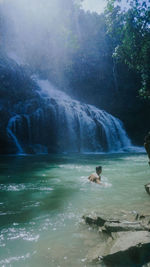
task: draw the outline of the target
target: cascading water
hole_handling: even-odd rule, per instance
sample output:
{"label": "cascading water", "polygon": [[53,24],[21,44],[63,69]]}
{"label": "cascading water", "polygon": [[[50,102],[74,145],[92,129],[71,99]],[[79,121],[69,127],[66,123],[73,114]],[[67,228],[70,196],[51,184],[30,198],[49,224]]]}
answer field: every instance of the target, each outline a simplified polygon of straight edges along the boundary
{"label": "cascading water", "polygon": [[41,89],[40,93],[41,97],[47,99],[56,117],[57,123],[57,134],[59,142],[61,142],[61,150],[66,151],[64,149],[72,151],[88,152],[113,151],[118,151],[126,148],[131,146],[131,143],[126,133],[120,120],[116,118],[104,111],[100,110],[93,106],[82,103],[74,100],[70,97],[64,93],[55,89],[48,81],[39,80],[38,84]]}
{"label": "cascading water", "polygon": [[22,147],[19,142],[18,137],[17,139],[16,133],[20,130],[21,126],[21,116],[17,115],[11,118],[10,119],[8,123],[7,130],[7,134],[8,132],[9,137],[11,137],[16,146],[17,150],[17,153],[22,154],[24,152]]}
{"label": "cascading water", "polygon": [[116,151],[122,151],[132,145],[126,133],[120,120],[116,118],[104,111],[100,110],[93,106],[82,103],[73,99],[63,92],[57,90],[46,80],[37,80],[38,86],[37,91],[41,100],[41,107],[32,112],[29,113],[28,109],[28,105],[26,105],[23,115],[16,115],[9,120],[7,130],[13,141],[15,143],[19,153],[23,153],[23,149],[20,143],[22,143],[24,147],[32,147],[33,152],[45,152],[49,151],[50,152],[54,151],[59,152],[93,152]]}

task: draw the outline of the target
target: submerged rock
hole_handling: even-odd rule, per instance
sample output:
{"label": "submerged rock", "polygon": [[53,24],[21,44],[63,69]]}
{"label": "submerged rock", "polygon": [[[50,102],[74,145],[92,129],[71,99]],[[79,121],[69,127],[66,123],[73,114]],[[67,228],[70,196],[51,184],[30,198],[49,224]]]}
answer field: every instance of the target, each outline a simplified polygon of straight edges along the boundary
{"label": "submerged rock", "polygon": [[89,261],[96,264],[101,264],[105,266],[121,267],[122,266],[142,266],[150,262],[150,215],[143,215],[137,214],[135,215],[129,216],[130,220],[131,221],[125,220],[121,217],[117,218],[106,218],[103,216],[85,216],[83,217],[86,223],[97,227],[100,240],[99,246],[96,249],[94,246],[93,250],[90,250],[88,257]]}

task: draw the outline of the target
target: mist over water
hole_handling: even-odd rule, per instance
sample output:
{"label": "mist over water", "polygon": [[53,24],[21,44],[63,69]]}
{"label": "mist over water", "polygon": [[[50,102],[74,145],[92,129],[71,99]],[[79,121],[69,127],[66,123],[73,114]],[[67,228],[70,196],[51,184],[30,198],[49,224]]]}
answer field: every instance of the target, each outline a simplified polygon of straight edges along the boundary
{"label": "mist over water", "polygon": [[60,43],[58,42],[63,40],[63,34],[64,36],[64,43],[67,34],[66,31],[70,28],[71,24],[69,11],[68,7],[71,7],[73,1],[68,1],[52,0],[48,1],[44,0],[16,0],[12,1],[10,0],[6,0],[0,3],[0,11],[2,18],[2,29],[1,27],[3,44],[7,53],[11,56],[20,58],[21,62],[23,62],[27,64],[33,61],[36,65],[37,56],[39,61],[44,60],[46,56],[49,63],[53,59],[49,58],[49,49],[57,62],[58,57],[63,57],[64,50],[64,44]]}

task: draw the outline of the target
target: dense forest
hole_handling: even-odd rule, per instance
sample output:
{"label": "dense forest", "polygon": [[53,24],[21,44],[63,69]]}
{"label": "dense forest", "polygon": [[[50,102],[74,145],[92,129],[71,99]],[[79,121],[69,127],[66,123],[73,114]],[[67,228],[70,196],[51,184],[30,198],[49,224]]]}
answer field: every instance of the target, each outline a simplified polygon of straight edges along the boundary
{"label": "dense forest", "polygon": [[[26,73],[29,76],[36,74],[41,78],[50,80],[56,87],[66,92],[78,100],[94,105],[109,112],[121,119],[124,123],[128,133],[135,144],[143,144],[143,139],[149,128],[148,122],[150,109],[150,12],[150,6],[144,1],[134,0],[123,9],[118,1],[112,0],[108,0],[107,6],[104,12],[101,14],[86,12],[81,8],[82,1],[64,0],[50,1],[49,5],[49,9],[43,11],[40,16],[33,16],[36,12],[33,7],[24,9],[25,16],[21,17],[21,8],[17,10],[15,4],[7,0],[0,4],[0,9],[1,17],[0,21],[1,43],[1,52],[2,56],[11,51],[20,59]],[[1,92],[6,92],[3,87],[6,87],[6,82],[1,83]],[[20,13],[19,20],[15,12]],[[9,4],[9,11],[4,12]],[[49,10],[51,10],[53,15],[49,15]],[[32,21],[29,19],[32,14]],[[4,80],[4,76],[0,78]]]}

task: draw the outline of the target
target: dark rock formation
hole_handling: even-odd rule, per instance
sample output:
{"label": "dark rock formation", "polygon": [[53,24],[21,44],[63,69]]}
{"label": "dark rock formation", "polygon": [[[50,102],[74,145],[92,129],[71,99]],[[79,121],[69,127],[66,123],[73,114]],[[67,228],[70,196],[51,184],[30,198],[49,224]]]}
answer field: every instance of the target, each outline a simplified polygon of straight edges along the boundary
{"label": "dark rock formation", "polygon": [[150,183],[149,183],[145,185],[145,189],[148,194],[150,194]]}
{"label": "dark rock formation", "polygon": [[87,216],[83,216],[83,218],[87,224],[92,225],[93,224],[97,226],[103,226],[106,222],[107,220],[102,218],[98,216],[94,217]]}
{"label": "dark rock formation", "polygon": [[[38,134],[41,138],[40,126],[38,130],[34,125],[38,123],[32,118],[39,113],[39,107],[44,108],[44,103],[41,99],[38,93],[38,87],[34,80],[30,78],[29,71],[26,70],[25,67],[20,66],[12,59],[8,58],[6,54],[0,54],[0,154],[13,154],[21,152],[30,153],[35,153],[34,148],[38,151],[38,147],[36,148],[39,144],[44,147],[44,143],[36,139]],[[32,136],[32,129],[29,134],[29,125],[35,130],[36,134]],[[28,121],[30,116],[30,122]],[[49,141],[51,138],[49,136]]]}

